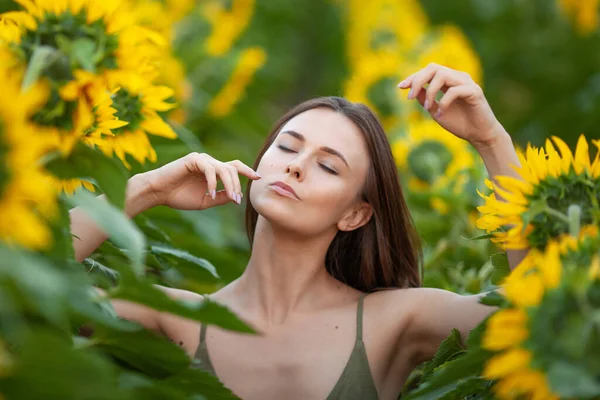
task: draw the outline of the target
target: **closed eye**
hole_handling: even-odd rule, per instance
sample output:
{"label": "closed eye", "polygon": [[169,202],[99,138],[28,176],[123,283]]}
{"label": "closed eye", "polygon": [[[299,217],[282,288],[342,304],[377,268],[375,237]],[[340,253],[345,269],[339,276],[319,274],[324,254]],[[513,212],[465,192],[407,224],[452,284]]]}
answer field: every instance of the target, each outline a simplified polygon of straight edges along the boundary
{"label": "closed eye", "polygon": [[288,148],[281,145],[277,145],[278,148],[285,152],[291,153],[295,153],[296,152]]}
{"label": "closed eye", "polygon": [[321,168],[323,168],[325,171],[334,175],[338,175],[338,173],[334,170],[322,164],[319,164]]}

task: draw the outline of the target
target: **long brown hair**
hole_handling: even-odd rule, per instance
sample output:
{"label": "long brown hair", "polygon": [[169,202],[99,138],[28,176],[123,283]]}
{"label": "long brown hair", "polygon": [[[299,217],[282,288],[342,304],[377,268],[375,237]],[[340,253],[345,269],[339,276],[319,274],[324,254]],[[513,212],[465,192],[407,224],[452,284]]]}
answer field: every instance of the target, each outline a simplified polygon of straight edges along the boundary
{"label": "long brown hair", "polygon": [[[351,120],[363,133],[371,163],[361,197],[373,208],[373,215],[367,224],[353,231],[338,231],[327,252],[325,263],[327,271],[335,278],[361,291],[368,292],[376,289],[420,286],[419,266],[421,255],[419,240],[402,191],[389,142],[379,119],[367,106],[338,97],[322,97],[309,100],[298,105],[282,116],[272,129],[254,164],[255,169],[285,123],[299,114],[315,108],[327,108],[342,114]],[[258,214],[248,201],[246,211],[246,227],[249,240],[252,246]],[[250,182],[247,189],[247,197],[249,200]]]}

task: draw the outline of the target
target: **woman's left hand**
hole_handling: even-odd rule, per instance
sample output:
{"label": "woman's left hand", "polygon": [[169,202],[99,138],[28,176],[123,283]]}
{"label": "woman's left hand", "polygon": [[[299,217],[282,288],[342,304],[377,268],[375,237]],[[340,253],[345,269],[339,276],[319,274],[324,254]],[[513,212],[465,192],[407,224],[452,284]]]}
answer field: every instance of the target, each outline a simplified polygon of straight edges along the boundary
{"label": "woman's left hand", "polygon": [[[480,86],[473,81],[469,74],[433,63],[404,79],[397,87],[404,89],[411,89],[408,95],[409,100],[416,98],[419,102],[441,126],[456,136],[468,141],[478,149],[492,146],[499,137],[506,134],[505,130],[496,118],[487,101]],[[439,102],[435,100],[438,91],[443,91],[443,95]],[[427,83],[428,87],[424,88]]]}

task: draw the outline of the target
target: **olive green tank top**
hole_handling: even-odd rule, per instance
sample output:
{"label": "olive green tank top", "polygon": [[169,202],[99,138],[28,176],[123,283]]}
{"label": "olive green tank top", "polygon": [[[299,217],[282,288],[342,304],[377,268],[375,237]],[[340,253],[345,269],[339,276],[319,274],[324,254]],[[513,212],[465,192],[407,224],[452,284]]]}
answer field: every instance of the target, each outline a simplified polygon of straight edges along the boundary
{"label": "olive green tank top", "polygon": [[[363,293],[359,298],[357,308],[357,323],[355,344],[353,350],[341,375],[330,394],[327,396],[326,400],[377,400],[378,396],[374,380],[371,373],[363,340],[362,339],[362,319],[364,298],[367,294]],[[202,369],[216,377],[216,374],[208,353],[207,345],[205,341],[206,331],[206,325],[201,324],[200,342],[195,355],[195,367]]]}

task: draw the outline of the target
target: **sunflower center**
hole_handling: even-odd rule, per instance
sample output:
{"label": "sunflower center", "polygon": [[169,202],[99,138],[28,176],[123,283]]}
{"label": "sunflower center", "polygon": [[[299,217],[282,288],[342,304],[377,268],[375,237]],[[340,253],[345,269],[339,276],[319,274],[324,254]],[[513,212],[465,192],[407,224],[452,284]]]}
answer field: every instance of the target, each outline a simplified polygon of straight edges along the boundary
{"label": "sunflower center", "polygon": [[26,58],[26,62],[30,62],[35,49],[41,46],[46,46],[55,50],[51,63],[44,68],[43,75],[54,81],[61,83],[72,79],[72,71],[78,69],[84,69],[91,72],[95,72],[105,69],[117,69],[116,51],[118,47],[118,35],[106,33],[106,26],[102,18],[101,18],[88,25],[85,9],[75,15],[67,10],[59,15],[47,13],[42,20],[38,21],[38,28],[33,31],[27,31],[23,36],[19,46]]}
{"label": "sunflower center", "polygon": [[137,130],[144,119],[142,112],[143,103],[140,95],[134,95],[125,89],[121,89],[112,96],[113,106],[117,111],[116,115],[118,119],[130,123],[126,126],[112,130],[114,134],[122,133],[124,130],[131,131]]}
{"label": "sunflower center", "polygon": [[438,177],[444,174],[452,160],[452,154],[441,142],[427,140],[415,147],[408,155],[408,166],[415,176],[420,179],[429,183],[433,183]]}
{"label": "sunflower center", "polygon": [[[584,226],[595,222],[592,212],[600,202],[600,180],[593,181],[589,177],[576,174],[572,172],[567,175],[562,175],[557,178],[549,177],[540,182],[536,187],[533,194],[527,198],[530,204],[544,200],[550,209],[568,216],[568,207],[574,204],[581,208],[580,225]],[[569,225],[567,221],[558,217],[551,212],[539,212],[529,221],[533,228],[527,239],[531,245],[538,248],[543,248],[548,241],[569,231]]]}
{"label": "sunflower center", "polygon": [[9,148],[3,139],[4,139],[4,127],[2,122],[0,120],[0,198],[2,198],[8,182],[10,178],[10,170],[8,167],[8,158]]}

